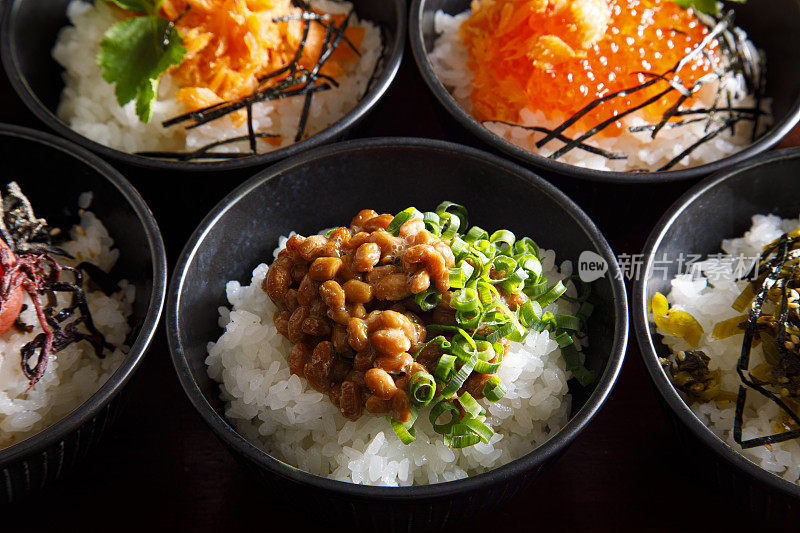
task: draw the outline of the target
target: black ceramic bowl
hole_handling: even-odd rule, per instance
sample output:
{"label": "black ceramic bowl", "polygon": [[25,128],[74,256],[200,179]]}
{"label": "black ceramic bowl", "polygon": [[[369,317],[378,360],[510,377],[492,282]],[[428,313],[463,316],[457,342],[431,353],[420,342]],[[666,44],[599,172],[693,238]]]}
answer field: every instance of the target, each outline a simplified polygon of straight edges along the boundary
{"label": "black ceramic bowl", "polygon": [[368,91],[355,108],[326,129],[300,142],[276,151],[255,156],[227,160],[188,162],[150,158],[113,149],[93,141],[75,132],[56,116],[56,111],[64,85],[61,75],[64,69],[50,56],[59,30],[68,24],[66,9],[70,0],[6,0],[0,34],[0,51],[4,67],[13,87],[28,108],[42,121],[61,136],[84,146],[107,158],[142,167],[183,171],[218,171],[265,165],[342,137],[355,127],[377,104],[394,78],[402,58],[405,45],[407,8],[405,0],[351,0],[359,16],[377,23],[381,26],[384,45],[383,61]]}
{"label": "black ceramic bowl", "polygon": [[662,218],[648,239],[644,252],[645,262],[641,271],[648,273],[634,283],[632,314],[635,330],[642,356],[670,421],[690,456],[699,458],[707,467],[726,497],[742,498],[741,504],[750,508],[755,515],[777,521],[783,520],[791,500],[800,500],[800,487],[764,470],[741,455],[711,432],[690,410],[673,386],[657,360],[657,356],[665,356],[668,352],[655,328],[648,320],[647,303],[656,291],[666,294],[670,289],[670,281],[678,272],[678,257],[682,254],[719,254],[721,239],[741,236],[750,227],[752,215],[770,213],[786,218],[795,218],[800,208],[798,197],[798,176],[800,172],[800,149],[789,149],[763,154],[752,160],[704,180],[681,197]]}
{"label": "black ceramic bowl", "polygon": [[116,372],[84,403],[54,425],[27,439],[0,450],[0,502],[12,502],[60,477],[87,455],[98,442],[121,408],[126,388],[142,360],[157,327],[166,292],[166,256],[159,229],[149,209],[141,197],[123,176],[99,158],[82,148],[55,136],[20,127],[0,124],[0,160],[4,161],[0,185],[15,179],[30,199],[38,215],[57,225],[62,217],[65,224],[73,224],[76,209],[67,217],[67,209],[76,205],[79,193],[93,191],[92,210],[107,228],[120,252],[120,259],[112,271],[113,277],[125,278],[136,285],[136,296],[131,323],[136,333],[129,352]]}
{"label": "black ceramic bowl", "polygon": [[[383,524],[399,531],[415,527],[435,527],[496,505],[533,481],[542,470],[554,461],[593,417],[612,388],[621,365],[626,343],[627,327],[625,290],[612,252],[602,235],[577,205],[541,178],[515,165],[474,149],[439,141],[393,138],[350,141],[315,150],[260,172],[221,201],[200,225],[182,252],[170,286],[167,317],[169,346],[181,383],[195,407],[226,446],[277,494],[298,494],[319,504],[322,512],[368,527]],[[574,387],[571,420],[549,441],[519,460],[477,476],[453,482],[407,488],[369,487],[313,476],[272,458],[240,436],[225,418],[218,385],[208,377],[204,363],[207,343],[220,337],[217,308],[226,304],[225,289],[226,280],[249,280],[253,268],[261,262],[270,261],[279,236],[293,229],[305,235],[347,221],[363,207],[394,213],[410,205],[429,210],[445,198],[467,206],[472,222],[486,228],[507,228],[519,235],[528,234],[544,247],[555,249],[560,259],[576,260],[582,250],[593,250],[609,262],[610,272],[594,284],[593,301],[596,307],[589,326],[588,365],[600,378],[588,388]]]}
{"label": "black ceramic bowl", "polygon": [[451,117],[475,139],[497,151],[505,152],[527,165],[543,171],[565,176],[604,182],[637,183],[662,182],[700,178],[749,158],[772,147],[795,126],[800,118],[800,71],[795,67],[800,61],[800,33],[798,29],[800,18],[800,0],[775,0],[767,3],[753,1],[733,6],[736,12],[736,23],[747,31],[749,37],[756,45],[765,50],[768,62],[766,85],[767,96],[773,99],[774,122],[770,129],[754,143],[740,152],[712,163],[686,169],[661,172],[609,172],[583,168],[553,160],[531,153],[493,134],[462,109],[434,73],[428,55],[435,42],[434,15],[439,9],[451,15],[463,12],[469,8],[470,0],[414,0],[410,8],[409,23],[411,47],[418,66],[428,86],[446,112],[441,115]]}

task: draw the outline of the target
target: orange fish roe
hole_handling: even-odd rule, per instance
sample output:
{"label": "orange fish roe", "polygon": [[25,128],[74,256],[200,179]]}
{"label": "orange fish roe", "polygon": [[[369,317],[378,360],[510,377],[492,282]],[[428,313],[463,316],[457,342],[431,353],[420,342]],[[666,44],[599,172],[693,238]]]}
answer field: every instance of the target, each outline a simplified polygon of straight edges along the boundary
{"label": "orange fish roe", "polygon": [[[169,71],[181,88],[176,97],[192,111],[222,102],[247,96],[256,90],[259,78],[289,64],[293,59],[300,45],[303,34],[303,21],[273,22],[275,18],[300,15],[302,10],[292,6],[291,0],[164,0],[162,7],[164,16],[170,20],[177,20],[176,26],[184,40],[187,51],[184,61]],[[325,38],[325,29],[317,23],[312,22],[299,65],[310,69],[318,62]],[[322,68],[319,73],[335,78],[343,73],[343,64],[358,59],[357,54],[342,41]],[[352,26],[345,29],[345,36],[358,49],[364,34],[364,28]],[[336,15],[329,20],[338,26],[344,21],[344,15]],[[284,76],[275,78],[272,83],[277,84]]]}
{"label": "orange fish roe", "polygon": [[[670,0],[473,0],[472,14],[460,27],[460,37],[469,50],[469,67],[474,74],[472,98],[475,118],[482,121],[495,120],[518,122],[521,109],[544,112],[550,121],[565,120],[596,99],[651,80],[640,72],[666,74],[692,49],[702,41],[709,31],[694,15],[691,9],[683,9]],[[582,133],[670,88],[669,83],[662,81],[627,96],[614,98],[592,110],[566,131]],[[714,40],[705,48],[706,55],[698,54],[676,73],[666,76],[688,87],[722,63]],[[672,91],[642,110],[645,119],[656,122],[681,97],[677,91]],[[616,121],[601,133],[610,136],[620,135],[622,122]],[[695,100],[689,97],[683,105],[690,107]]]}

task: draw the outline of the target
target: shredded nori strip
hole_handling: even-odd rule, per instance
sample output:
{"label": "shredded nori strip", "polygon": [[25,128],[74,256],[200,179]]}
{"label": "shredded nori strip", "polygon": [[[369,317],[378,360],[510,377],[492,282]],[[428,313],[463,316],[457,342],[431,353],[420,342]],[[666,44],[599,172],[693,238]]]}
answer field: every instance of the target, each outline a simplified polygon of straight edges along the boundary
{"label": "shredded nori strip", "polygon": [[777,405],[794,423],[800,426],[800,416],[777,395],[749,376],[750,353],[757,328],[758,319],[762,316],[764,303],[770,290],[778,287],[781,292],[779,328],[776,335],[776,339],[781,359],[792,357],[785,345],[789,314],[787,291],[789,283],[796,279],[797,269],[796,264],[787,275],[785,271],[788,263],[800,259],[800,249],[791,250],[791,247],[800,243],[800,237],[790,237],[783,235],[763,251],[760,260],[755,267],[757,272],[766,270],[766,274],[751,305],[750,311],[744,327],[744,336],[741,353],[737,365],[737,372],[742,383],[738,390],[733,430],[734,440],[744,449],[785,441],[800,437],[800,429],[792,430],[746,440],[742,439],[743,417],[748,388],[755,390]]}
{"label": "shredded nori strip", "polygon": [[[548,158],[556,160],[575,148],[587,150],[585,141],[599,133],[623,117],[648,106],[674,91],[681,95],[673,106],[664,112],[656,125],[629,127],[631,133],[649,131],[654,139],[660,130],[693,123],[699,120],[673,122],[673,117],[703,114],[703,120],[707,120],[706,130],[707,134],[657,171],[669,170],[697,148],[715,137],[729,127],[733,134],[736,123],[744,120],[753,122],[752,139],[756,139],[759,127],[759,116],[766,113],[760,109],[765,90],[764,63],[762,55],[753,56],[749,47],[744,44],[745,38],[743,32],[733,26],[734,12],[730,10],[717,17],[698,14],[699,20],[710,29],[704,39],[684,56],[670,69],[663,73],[643,72],[634,73],[646,79],[642,83],[595,99],[553,129],[546,129],[499,121],[488,121],[545,133],[544,137],[536,142],[536,147],[541,148],[554,139],[564,142],[564,146],[551,153]],[[716,105],[706,109],[681,109],[681,105],[703,85],[728,73],[740,73],[744,78],[748,89],[755,94],[756,102],[754,108],[735,108],[731,106],[731,94],[726,90],[727,106],[721,108]],[[570,138],[563,135],[564,131],[597,107],[616,98],[624,97],[657,84],[666,83],[669,87],[642,103],[627,109],[615,116],[601,122],[576,138]],[[707,55],[706,48],[716,39],[719,44],[720,51],[727,59],[726,70],[718,70],[698,80],[688,88],[679,81],[668,76],[676,73],[699,54]],[[709,132],[712,123],[719,120],[716,115],[722,112],[728,113],[723,128]],[[625,159],[628,155],[600,151],[586,150],[611,159]],[[715,101],[721,96],[722,87],[718,87]],[[672,28],[675,33],[684,33]]]}
{"label": "shredded nori strip", "polygon": [[[281,138],[278,134],[256,132],[253,126],[253,105],[260,102],[277,100],[298,96],[303,96],[303,107],[298,122],[294,142],[300,142],[305,135],[314,93],[340,86],[335,79],[319,72],[335,50],[343,43],[349,47],[360,57],[360,52],[344,34],[352,15],[352,10],[339,26],[330,20],[331,15],[315,13],[305,0],[292,0],[293,6],[302,10],[301,14],[273,18],[274,24],[298,19],[303,22],[303,33],[297,50],[292,60],[286,65],[260,78],[258,88],[250,95],[237,99],[220,103],[174,117],[162,123],[165,128],[188,122],[187,131],[242,109],[246,111],[247,135],[223,139],[205,145],[196,150],[188,152],[156,151],[142,151],[136,153],[143,156],[181,161],[189,161],[201,159],[235,159],[259,155],[257,138]],[[310,70],[301,66],[300,61],[312,23],[320,25],[326,32],[318,60]],[[249,152],[213,152],[214,148],[248,140]],[[365,93],[371,89],[378,67],[382,63],[386,50],[384,46]],[[267,82],[281,75],[288,75],[276,85],[264,87]]]}

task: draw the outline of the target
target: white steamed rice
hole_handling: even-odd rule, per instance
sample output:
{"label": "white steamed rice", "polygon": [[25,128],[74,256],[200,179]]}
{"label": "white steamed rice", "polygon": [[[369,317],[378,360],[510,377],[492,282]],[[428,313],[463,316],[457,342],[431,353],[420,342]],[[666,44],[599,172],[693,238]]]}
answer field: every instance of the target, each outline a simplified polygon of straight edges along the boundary
{"label": "white steamed rice", "polygon": [[[523,343],[513,343],[497,374],[508,389],[506,396],[495,404],[487,404],[487,423],[496,432],[490,442],[459,450],[448,448],[434,431],[424,409],[414,426],[417,440],[409,445],[402,445],[386,418],[366,413],[356,421],[346,420],[325,394],[314,391],[305,380],[290,374],[287,360],[292,344],[277,332],[272,319],[276,307],[260,287],[269,267],[261,263],[254,271],[249,286],[231,280],[227,285],[227,298],[233,308],[219,307],[219,325],[226,330],[216,343],[209,343],[207,363],[210,377],[219,382],[226,415],[242,435],[275,457],[310,473],[352,483],[388,486],[403,486],[450,481],[483,472],[521,457],[543,443],[566,424],[572,403],[566,382],[570,377],[557,344],[548,333],[531,332]],[[543,254],[543,270],[550,282],[572,275],[572,262],[566,261],[557,269],[553,250]],[[561,300],[550,308],[553,312],[575,314],[577,305]],[[567,294],[575,297],[575,288],[570,280]],[[286,244],[283,236],[274,256]]]}
{"label": "white steamed rice", "polygon": [[[53,58],[66,69],[63,75],[65,85],[57,112],[58,116],[75,131],[97,142],[122,151],[180,151],[195,150],[212,142],[247,134],[247,124],[235,126],[229,117],[224,117],[187,132],[181,125],[163,128],[162,122],[185,112],[185,105],[174,97],[179,89],[167,72],[160,77],[158,96],[150,122],[144,125],[135,113],[135,101],[120,108],[114,94],[114,86],[103,80],[96,58],[100,43],[106,30],[125,16],[109,2],[99,1],[92,3],[82,0],[72,0],[67,6],[67,16],[72,24],[61,29],[52,52]],[[337,121],[357,105],[366,89],[382,49],[380,32],[376,25],[364,20],[351,20],[350,25],[365,27],[360,60],[344,65],[345,73],[336,80],[341,87],[315,93],[307,125],[307,135],[317,133]],[[258,153],[268,152],[293,144],[304,99],[300,96],[271,102],[263,102],[253,105],[254,131],[279,134],[283,137],[279,147],[258,139]],[[328,0],[312,0],[312,6],[332,14],[347,14],[352,7],[350,3]],[[215,151],[245,152],[250,150],[246,141],[218,147]]]}
{"label": "white steamed rice", "polygon": [[[593,136],[585,143],[607,151],[628,154],[628,159],[613,160],[578,149],[573,149],[560,157],[559,161],[577,166],[609,171],[627,171],[633,169],[655,170],[666,164],[707,133],[705,121],[674,128],[665,128],[652,140],[649,131],[630,133],[627,128],[649,124],[638,111],[622,118],[625,134],[614,137]],[[453,16],[438,10],[433,18],[437,37],[429,57],[434,71],[439,79],[465,111],[472,113],[471,97],[473,74],[468,65],[469,54],[459,35],[459,26],[471,15],[470,10]],[[692,167],[718,160],[741,150],[751,143],[752,122],[743,121],[736,125],[734,135],[728,130],[702,145],[681,160],[673,169]],[[540,148],[535,145],[545,134],[497,123],[488,123],[484,126],[496,135],[528,151],[547,157],[565,144],[554,139]],[[714,105],[714,96],[719,82],[735,95],[731,104],[735,107],[755,107],[755,99],[747,90],[742,76],[729,74],[720,81],[708,82],[697,92],[698,102],[696,107],[710,107]],[[537,126],[553,129],[568,117],[550,117],[535,109],[526,108],[521,111],[517,123],[524,126]],[[771,103],[765,98],[760,107],[769,115]],[[771,119],[765,116],[760,122],[760,131],[765,130]],[[757,53],[751,43],[753,54]]]}
{"label": "white steamed rice", "polygon": [[[747,284],[747,280],[735,281],[738,262],[713,257],[693,265],[693,272],[676,276],[671,282],[672,288],[667,297],[671,305],[688,312],[699,321],[705,332],[698,347],[691,347],[684,339],[664,335],[663,341],[673,353],[691,349],[704,351],[711,359],[709,370],[722,369],[722,390],[736,393],[740,383],[736,368],[742,345],[742,335],[737,335],[714,341],[711,335],[715,323],[741,315],[730,306]],[[793,483],[800,483],[800,439],[743,450],[733,439],[732,432],[735,404],[718,404],[714,401],[705,403],[697,402],[689,404],[691,409],[711,431],[738,452],[766,470]],[[800,228],[800,219],[785,219],[772,215],[755,215],[752,220],[752,227],[743,237],[723,240],[721,247],[724,253],[732,257],[756,258],[763,247],[785,233]],[[742,436],[746,440],[774,433],[773,422],[781,411],[775,404],[752,390],[747,396]],[[760,344],[751,350],[750,369],[765,361]]]}
{"label": "white steamed rice", "polygon": [[[51,354],[44,375],[32,389],[26,393],[30,381],[22,374],[20,349],[41,331],[31,300],[25,295],[26,309],[19,315],[23,323],[36,326],[30,333],[24,333],[12,328],[0,337],[0,450],[31,436],[54,424],[88,399],[111,375],[120,365],[128,348],[123,344],[130,329],[126,318],[131,314],[136,288],[123,279],[119,284],[120,290],[109,297],[101,291],[86,290],[87,301],[95,324],[107,341],[118,348],[102,359],[98,358],[90,344],[85,341],[72,344],[55,354]],[[71,229],[70,239],[61,246],[80,261],[89,261],[107,272],[118,259],[119,251],[112,248],[113,242],[103,224],[90,212],[82,212],[80,224]],[[71,302],[71,296],[65,293],[58,293],[59,308]],[[85,208],[91,196],[84,193],[78,202]],[[58,257],[59,263],[70,264],[67,260]],[[65,273],[65,280],[72,276]]]}

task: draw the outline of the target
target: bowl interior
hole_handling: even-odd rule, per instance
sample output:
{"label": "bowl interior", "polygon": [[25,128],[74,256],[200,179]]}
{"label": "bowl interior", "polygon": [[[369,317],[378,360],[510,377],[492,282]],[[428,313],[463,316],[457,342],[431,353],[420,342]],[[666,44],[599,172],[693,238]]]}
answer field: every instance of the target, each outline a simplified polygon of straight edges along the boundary
{"label": "bowl interior", "polygon": [[[557,261],[576,260],[583,250],[593,250],[612,264],[608,246],[577,207],[543,181],[533,183],[518,176],[524,170],[482,153],[432,141],[379,141],[349,142],[315,151],[309,159],[262,172],[224,200],[195,233],[177,267],[170,293],[168,328],[173,356],[180,373],[191,397],[194,383],[216,414],[223,417],[218,384],[208,377],[204,363],[207,343],[220,337],[217,307],[227,305],[224,288],[228,279],[249,283],[253,268],[260,263],[271,263],[278,238],[292,230],[308,235],[330,226],[346,225],[363,207],[393,214],[411,205],[430,211],[441,201],[450,200],[468,207],[470,224],[490,229],[508,228],[518,236],[529,235],[542,247],[557,250]],[[624,347],[626,314],[623,288],[607,276],[594,283],[591,301],[596,307],[590,321],[587,365],[603,378],[586,388],[573,386],[573,414],[582,408],[596,387],[605,388],[614,379]]]}
{"label": "bowl interior", "polygon": [[[438,81],[429,84],[451,114],[486,142],[533,165],[563,174],[592,179],[611,181],[662,181],[703,176],[757,153],[773,145],[790,130],[800,117],[800,72],[795,67],[800,59],[800,34],[797,30],[800,19],[800,0],[776,0],[767,4],[760,2],[749,2],[742,4],[726,3],[726,8],[733,8],[736,13],[735,23],[746,31],[750,40],[765,52],[767,59],[766,82],[766,96],[772,100],[773,124],[757,143],[742,152],[716,162],[694,168],[663,172],[629,173],[594,171],[550,160],[523,150],[491,134],[476,121],[466,114]],[[436,37],[434,26],[434,14],[440,10],[451,15],[460,13],[469,8],[470,0],[417,0],[412,8],[411,16],[419,21],[419,35],[415,35],[412,23],[412,45],[417,38],[421,38],[422,50],[426,55],[432,51]],[[430,67],[428,59],[424,58],[423,72]]]}
{"label": "bowl interior", "polygon": [[[693,256],[699,261],[709,255],[722,252],[720,244],[723,239],[739,237],[751,227],[751,216],[758,214],[771,214],[786,218],[796,218],[800,212],[800,205],[797,200],[797,177],[800,172],[800,150],[784,150],[761,156],[751,164],[739,167],[729,173],[701,184],[677,203],[654,232],[645,251],[647,259],[643,271],[647,272],[635,292],[637,300],[634,311],[640,345],[651,375],[673,408],[680,407],[685,421],[690,420],[692,429],[704,435],[706,442],[714,441],[733,458],[738,454],[716,437],[685,406],[653,354],[665,357],[670,351],[661,341],[661,336],[649,321],[646,304],[655,292],[666,294],[671,290],[670,281],[675,275],[686,272],[686,261]],[[776,481],[780,481],[800,496],[800,488],[782,480],[776,476],[768,475]],[[741,460],[740,464],[748,465],[752,472],[767,473],[752,463]]]}
{"label": "bowl interior", "polygon": [[77,159],[67,151],[22,137],[10,136],[0,130],[0,156],[4,165],[0,186],[5,194],[5,183],[16,180],[30,200],[37,216],[46,218],[50,224],[67,229],[78,222],[78,196],[83,192],[92,191],[93,199],[89,210],[96,214],[114,240],[114,247],[120,250],[120,259],[111,272],[114,279],[127,279],[136,286],[136,299],[131,320],[140,329],[151,303],[154,281],[154,261],[143,223],[131,205],[116,186],[96,169]]}
{"label": "bowl interior", "polygon": [[116,151],[94,142],[72,131],[56,114],[64,84],[62,78],[63,68],[53,59],[51,52],[60,30],[69,24],[66,12],[70,0],[9,0],[6,15],[10,19],[4,23],[9,32],[1,38],[5,64],[13,83],[25,102],[38,117],[63,135],[102,153],[134,164],[161,167],[179,170],[193,169],[210,170],[250,166],[269,160],[276,160],[297,151],[299,146],[306,147],[322,142],[324,138],[341,135],[343,122],[351,123],[365,113],[377,100],[389,84],[400,61],[405,38],[405,0],[375,2],[370,0],[350,0],[358,16],[374,22],[381,27],[384,49],[383,59],[367,94],[356,108],[325,130],[301,142],[283,149],[260,156],[226,161],[190,162],[161,161]]}

